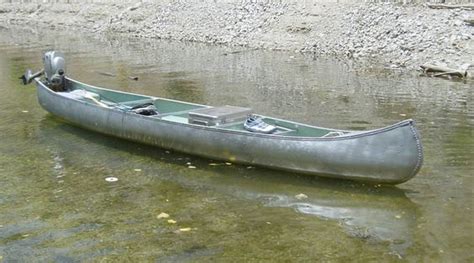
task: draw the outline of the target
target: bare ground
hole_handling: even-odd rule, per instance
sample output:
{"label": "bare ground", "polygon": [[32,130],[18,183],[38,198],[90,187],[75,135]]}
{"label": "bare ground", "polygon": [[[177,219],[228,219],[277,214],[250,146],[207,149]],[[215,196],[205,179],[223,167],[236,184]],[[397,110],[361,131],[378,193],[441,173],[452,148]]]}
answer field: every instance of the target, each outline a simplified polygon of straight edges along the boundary
{"label": "bare ground", "polygon": [[71,4],[33,4],[5,3],[0,6],[0,26],[7,27],[14,25],[47,27],[62,30],[76,30],[100,34],[107,33],[119,33],[134,37],[168,39],[184,41],[192,41],[225,45],[311,53],[316,56],[327,55],[352,59],[359,61],[373,61],[386,67],[412,70],[424,63],[440,64],[454,68],[465,68],[470,64],[474,64],[474,27],[465,21],[474,17],[474,11],[466,9],[432,9],[420,4],[369,3],[319,3],[315,1],[305,5],[281,1],[226,1],[219,3],[208,1],[196,3],[180,1],[159,4],[142,2],[133,4],[116,1],[109,1],[105,3]]}

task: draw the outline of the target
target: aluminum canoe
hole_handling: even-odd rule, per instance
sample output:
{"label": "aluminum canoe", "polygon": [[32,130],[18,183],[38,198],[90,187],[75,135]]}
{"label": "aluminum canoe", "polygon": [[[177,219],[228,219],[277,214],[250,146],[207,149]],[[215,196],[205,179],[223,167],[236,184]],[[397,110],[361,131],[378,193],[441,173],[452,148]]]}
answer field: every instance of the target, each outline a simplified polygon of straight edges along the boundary
{"label": "aluminum canoe", "polygon": [[[219,126],[206,126],[187,122],[187,111],[208,106],[161,98],[123,92],[92,86],[67,78],[68,90],[81,89],[96,93],[110,107],[88,100],[76,99],[66,96],[64,92],[54,92],[39,78],[35,78],[39,103],[46,111],[71,123],[87,129],[109,135],[208,158],[290,171],[294,172],[334,178],[341,178],[375,183],[394,184],[405,182],[416,175],[423,163],[423,151],[420,137],[413,120],[409,119],[383,128],[367,131],[346,131],[317,127],[265,116],[265,120],[281,128],[283,132],[272,134],[253,133],[242,129],[242,123],[237,123]],[[159,110],[160,114],[156,116],[143,116],[124,109],[123,105],[132,106],[145,101],[152,101]],[[335,133],[337,136],[326,136]]]}

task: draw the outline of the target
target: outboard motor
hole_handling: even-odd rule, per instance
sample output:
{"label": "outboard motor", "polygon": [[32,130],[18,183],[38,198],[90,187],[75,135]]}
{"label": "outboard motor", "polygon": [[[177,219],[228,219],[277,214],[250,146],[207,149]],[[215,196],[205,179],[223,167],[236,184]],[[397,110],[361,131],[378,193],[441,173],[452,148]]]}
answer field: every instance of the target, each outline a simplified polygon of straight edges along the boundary
{"label": "outboard motor", "polygon": [[65,61],[64,56],[61,52],[55,51],[47,51],[43,57],[44,71],[47,84],[52,90],[57,91],[66,91],[65,68]]}

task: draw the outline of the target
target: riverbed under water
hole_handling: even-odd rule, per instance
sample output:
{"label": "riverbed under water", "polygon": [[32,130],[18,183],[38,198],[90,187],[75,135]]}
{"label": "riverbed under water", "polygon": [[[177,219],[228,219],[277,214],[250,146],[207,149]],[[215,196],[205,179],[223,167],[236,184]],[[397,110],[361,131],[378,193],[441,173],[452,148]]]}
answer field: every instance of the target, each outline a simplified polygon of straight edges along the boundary
{"label": "riverbed under water", "polygon": [[[46,30],[0,29],[0,261],[58,261],[63,262],[117,260],[173,262],[242,261],[399,261],[472,261],[474,244],[473,181],[473,82],[459,82],[400,73],[379,68],[361,69],[343,61],[291,53],[252,50],[156,40],[129,39],[113,35],[97,37]],[[23,87],[18,79],[26,68],[40,69],[42,52],[53,49],[66,53],[68,76],[86,83],[119,90],[212,105],[251,106],[256,112],[321,126],[345,129],[370,129],[385,126],[407,118],[414,118],[422,137],[425,154],[424,166],[414,179],[394,187],[383,187],[338,180],[333,180],[214,161],[105,136],[75,127],[54,117],[39,106],[33,85]],[[117,177],[117,182],[106,182],[107,177]],[[169,214],[169,218],[157,218],[160,213]],[[130,80],[130,76],[138,77],[138,81]],[[302,192],[308,198],[298,198]]]}

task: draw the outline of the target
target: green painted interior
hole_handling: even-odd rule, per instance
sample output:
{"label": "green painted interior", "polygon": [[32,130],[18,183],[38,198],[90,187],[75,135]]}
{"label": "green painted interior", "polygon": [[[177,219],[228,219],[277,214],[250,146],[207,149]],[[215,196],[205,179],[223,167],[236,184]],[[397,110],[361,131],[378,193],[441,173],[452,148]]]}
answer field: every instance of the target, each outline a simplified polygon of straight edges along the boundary
{"label": "green painted interior", "polygon": [[99,94],[101,98],[101,100],[104,100],[116,103],[122,103],[132,101],[137,101],[141,100],[150,99],[150,97],[146,96],[131,94],[122,93],[109,90],[100,89],[92,86],[79,83],[71,83],[73,84],[71,88],[74,89],[82,89]]}
{"label": "green painted interior", "polygon": [[313,127],[294,123],[281,120],[277,120],[270,118],[264,118],[264,121],[269,124],[273,125],[277,127],[282,127],[291,130],[283,134],[286,136],[292,136],[313,137],[319,137],[323,136],[327,134],[333,130],[316,128]]}
{"label": "green painted interior", "polygon": [[[171,101],[162,99],[157,99],[154,104],[158,111],[162,114],[168,113],[177,112],[187,111],[195,109],[201,108],[204,106],[200,106],[186,103],[182,102]],[[187,113],[183,114],[187,117]]]}
{"label": "green painted interior", "polygon": [[[155,106],[160,114],[164,114],[163,119],[180,123],[187,123],[188,114],[187,112],[194,109],[205,107],[203,106],[182,102],[150,97],[141,95],[131,94],[102,89],[87,85],[78,83],[73,83],[72,89],[82,89],[99,94],[102,101],[110,103],[115,103],[131,107],[152,102]],[[276,126],[278,129],[276,133],[285,136],[316,137],[321,137],[333,130],[319,128],[298,124],[292,122],[265,117],[264,121],[269,124]],[[234,123],[231,123],[220,126],[216,126],[216,128],[229,130],[242,131],[246,131],[243,126],[243,122],[238,122]]]}

